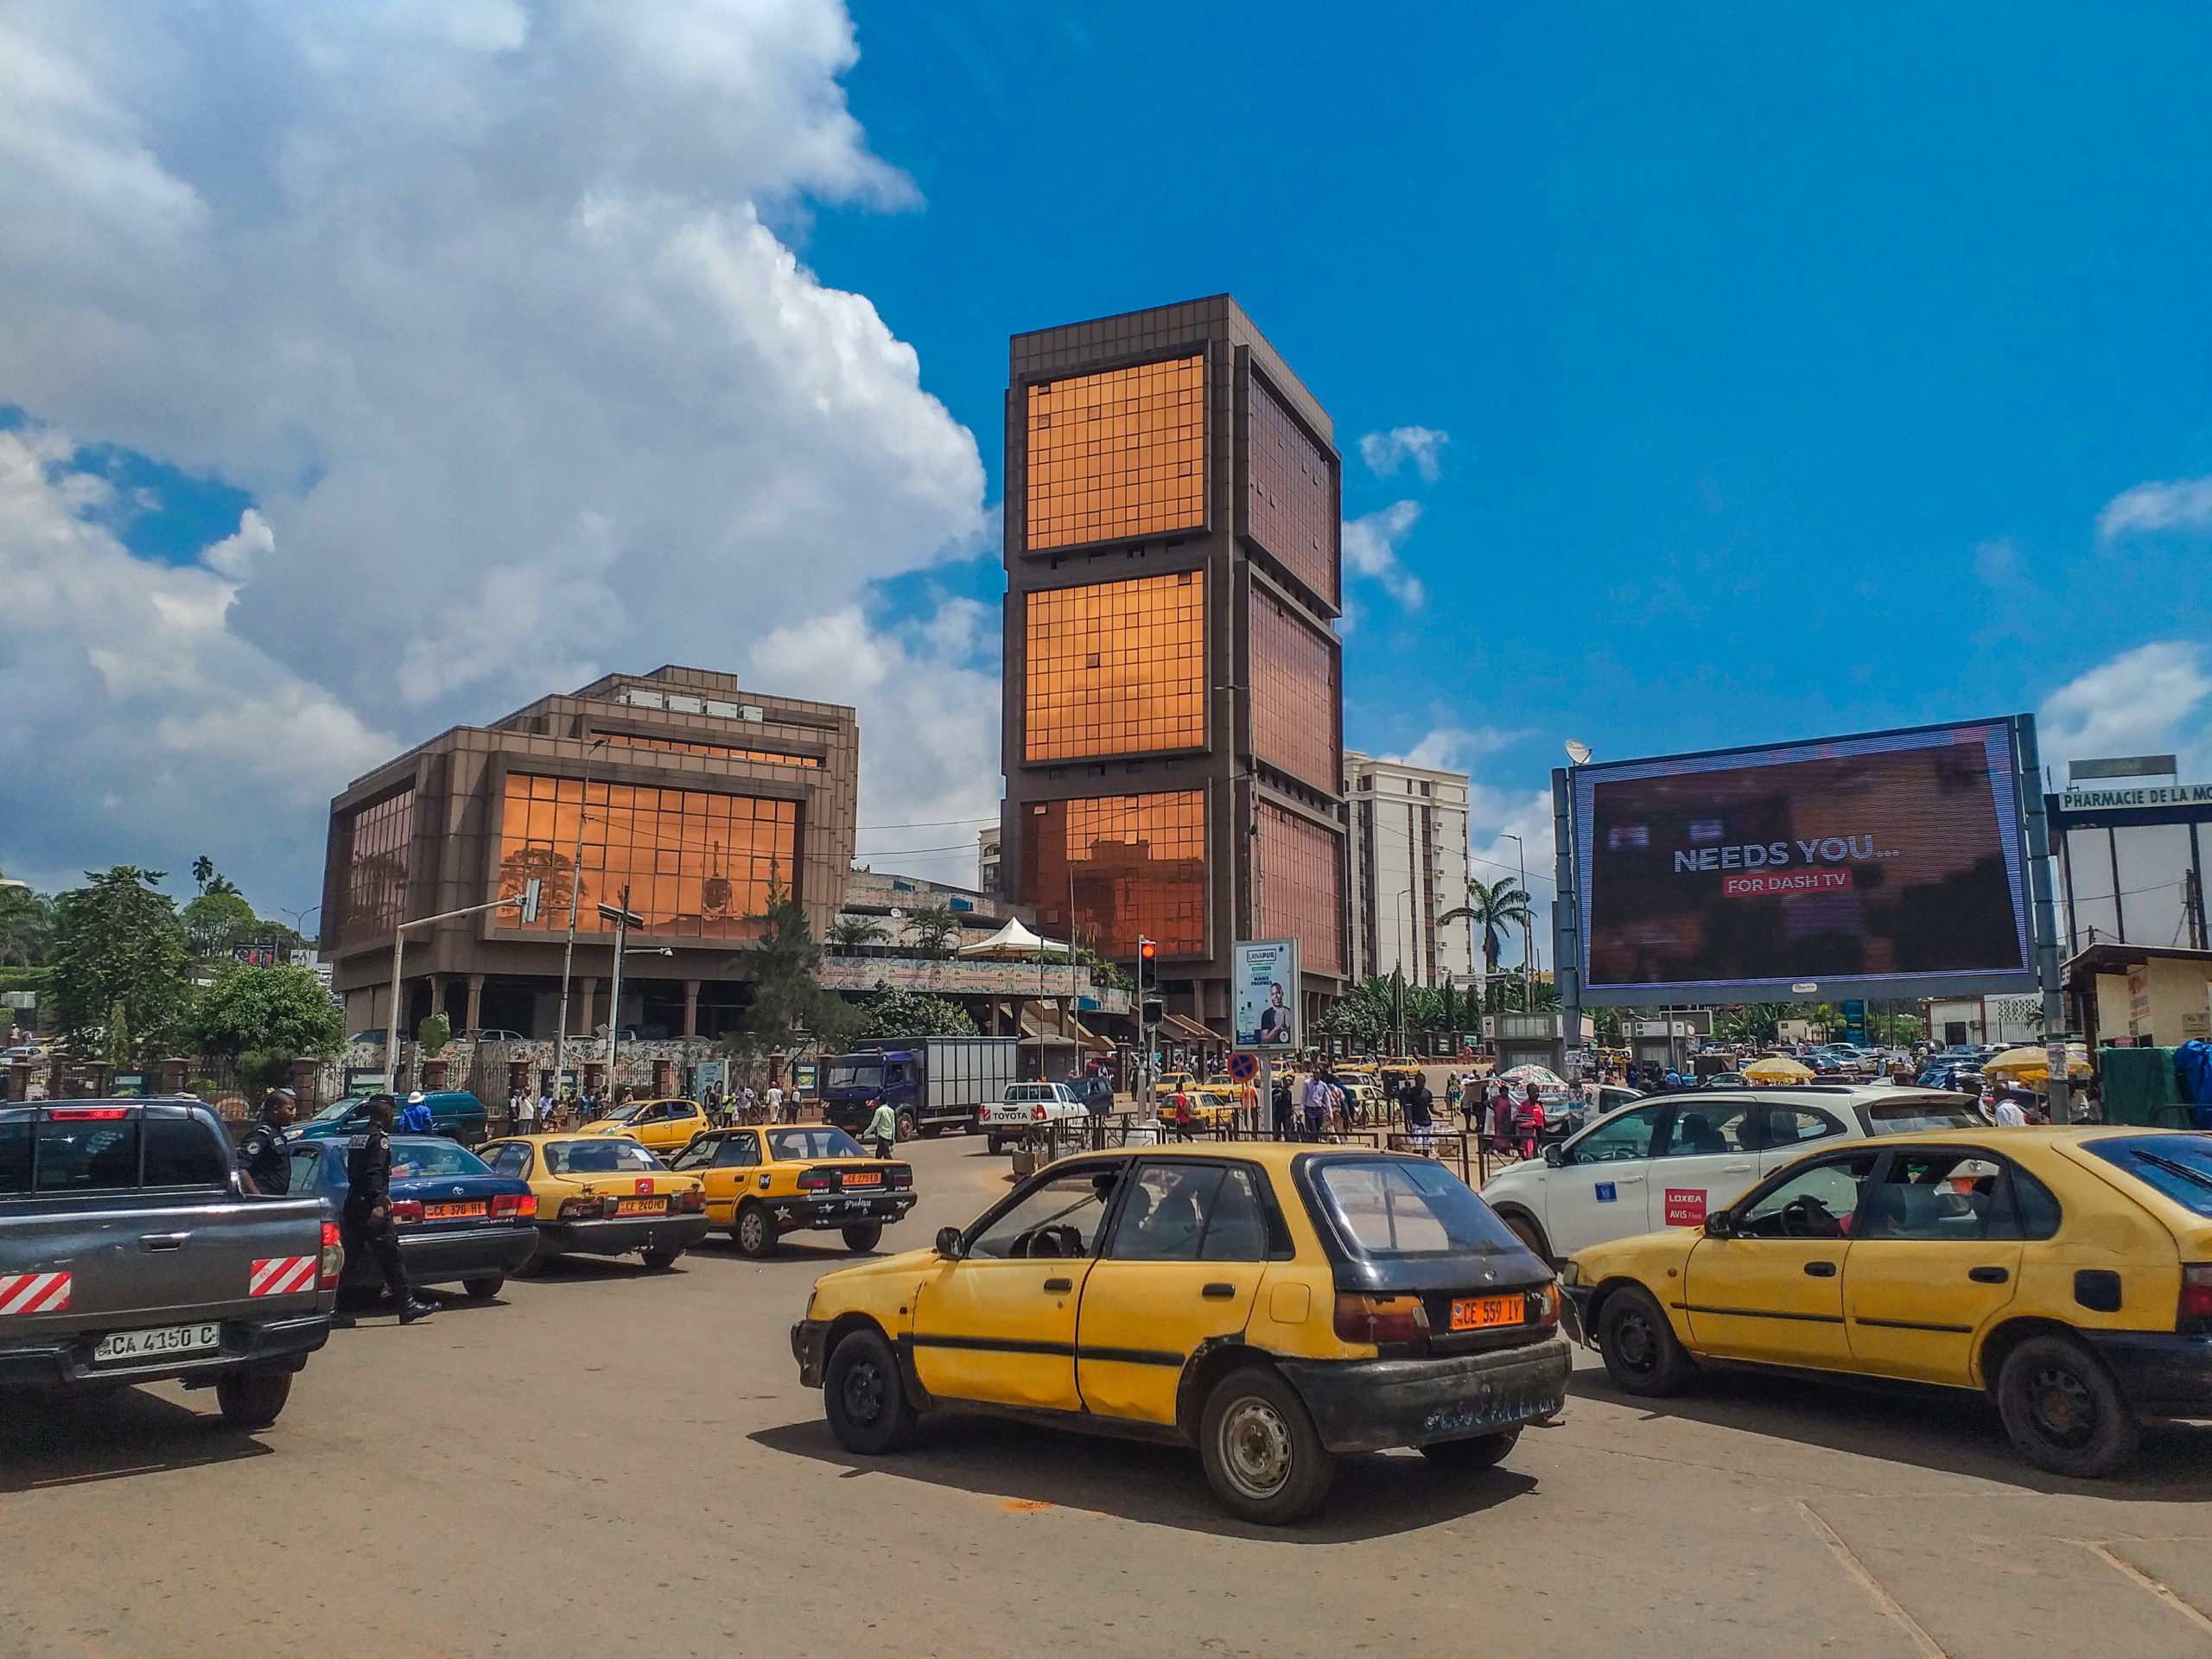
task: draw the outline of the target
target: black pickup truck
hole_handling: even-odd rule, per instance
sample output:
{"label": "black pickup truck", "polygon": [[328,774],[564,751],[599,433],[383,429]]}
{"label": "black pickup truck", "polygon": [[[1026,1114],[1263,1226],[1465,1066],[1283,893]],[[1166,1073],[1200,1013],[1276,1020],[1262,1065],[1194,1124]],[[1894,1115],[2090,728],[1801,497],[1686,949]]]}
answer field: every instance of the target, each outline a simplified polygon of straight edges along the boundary
{"label": "black pickup truck", "polygon": [[228,1133],[207,1104],[188,1099],[91,1101],[0,1106],[0,1389],[93,1390],[167,1379],[215,1389],[223,1416],[237,1427],[264,1427],[283,1409],[293,1376],[327,1340],[341,1262],[338,1238],[318,1199],[251,1197],[241,1188]]}

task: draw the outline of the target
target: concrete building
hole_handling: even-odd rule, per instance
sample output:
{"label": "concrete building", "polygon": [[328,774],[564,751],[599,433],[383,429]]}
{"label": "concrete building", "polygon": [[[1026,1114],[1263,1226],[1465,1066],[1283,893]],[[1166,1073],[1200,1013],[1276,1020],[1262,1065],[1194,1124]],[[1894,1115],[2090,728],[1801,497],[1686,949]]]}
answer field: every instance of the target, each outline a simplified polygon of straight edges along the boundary
{"label": "concrete building", "polygon": [[1437,918],[1466,902],[1468,774],[1410,766],[1345,751],[1342,785],[1350,804],[1351,861],[1351,937],[1354,976],[1388,975],[1402,968],[1409,983],[1465,985],[1476,976],[1479,946],[1472,925],[1464,920],[1440,925]]}
{"label": "concrete building", "polygon": [[1002,837],[1001,826],[994,825],[978,832],[978,890],[987,895],[997,896],[1000,893]]}
{"label": "concrete building", "polygon": [[1230,298],[1219,296],[1016,335],[1010,343],[1006,457],[1002,892],[1033,909],[1046,932],[1070,927],[1107,957],[1134,961],[1141,936],[1158,942],[1162,988],[1171,1013],[1227,1029],[1230,944],[1239,938],[1298,937],[1311,1012],[1343,987],[1349,967],[1340,749],[1340,466],[1329,416]]}
{"label": "concrete building", "polygon": [[[795,893],[819,939],[845,898],[855,836],[858,729],[852,708],[747,693],[731,675],[670,665],[646,675],[612,675],[569,696],[545,697],[486,727],[456,727],[358,779],[332,803],[323,903],[323,948],[353,1032],[385,1026],[394,923],[487,902],[537,876],[545,885],[538,918],[524,926],[515,911],[493,911],[407,934],[402,995],[403,1033],[435,1009],[447,1013],[456,1032],[505,1028],[535,1039],[556,1035],[564,938],[575,889],[577,934],[569,1027],[584,1034],[615,1019],[653,1036],[715,1036],[733,1025],[747,998],[737,957],[776,882]],[[627,889],[629,907],[646,918],[628,943],[642,952],[624,965],[622,1008],[610,1009],[613,933],[596,911]],[[582,887],[574,889],[581,830]]]}

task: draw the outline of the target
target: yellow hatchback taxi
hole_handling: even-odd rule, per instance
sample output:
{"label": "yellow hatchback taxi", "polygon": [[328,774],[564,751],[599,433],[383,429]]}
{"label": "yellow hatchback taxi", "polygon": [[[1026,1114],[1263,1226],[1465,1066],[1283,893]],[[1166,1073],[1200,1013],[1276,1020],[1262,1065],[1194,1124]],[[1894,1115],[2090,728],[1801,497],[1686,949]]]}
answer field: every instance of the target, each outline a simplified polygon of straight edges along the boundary
{"label": "yellow hatchback taxi", "polygon": [[785,1231],[839,1230],[848,1249],[863,1253],[874,1249],[885,1226],[901,1220],[916,1201],[912,1169],[906,1162],[873,1159],[841,1128],[821,1124],[784,1127],[734,1127],[702,1135],[672,1160],[671,1168],[702,1179],[709,1226],[728,1228],[741,1255],[756,1259],[773,1253],[779,1236]]}
{"label": "yellow hatchback taxi", "polygon": [[1569,1361],[1555,1278],[1457,1177],[1433,1161],[1364,1149],[1240,1142],[1218,1153],[1147,1148],[1067,1158],[1030,1178],[965,1229],[944,1228],[933,1247],[830,1273],[819,1280],[791,1338],[804,1386],[823,1388],[828,1424],[846,1450],[871,1456],[899,1449],[922,1413],[949,1407],[1198,1447],[1213,1491],[1236,1516],[1271,1525],[1291,1522],[1324,1499],[1340,1455],[1410,1445],[1450,1469],[1484,1469],[1510,1452],[1523,1424],[1554,1415],[1563,1404]]}
{"label": "yellow hatchback taxi", "polygon": [[1566,1269],[1571,1333],[1597,1346],[1615,1383],[1631,1395],[1663,1396],[1690,1386],[1704,1361],[1780,1365],[1982,1390],[1993,1397],[2016,1449],[2043,1469],[2082,1478],[2110,1474],[2133,1459],[2144,1417],[2212,1417],[2212,1135],[2119,1128],[1995,1128],[1862,1142],[1792,1162],[1694,1229],[1616,1240],[1575,1254]]}
{"label": "yellow hatchback taxi", "polygon": [[607,1117],[594,1120],[576,1130],[581,1135],[623,1136],[634,1141],[665,1159],[686,1146],[697,1135],[710,1128],[707,1116],[698,1103],[685,1097],[625,1103]]}
{"label": "yellow hatchback taxi", "polygon": [[641,1145],[625,1138],[574,1133],[510,1137],[483,1145],[477,1152],[495,1173],[527,1180],[535,1197],[540,1244],[522,1271],[532,1273],[563,1254],[612,1255],[638,1251],[649,1268],[666,1268],[709,1231],[702,1182],[693,1176],[674,1174]]}

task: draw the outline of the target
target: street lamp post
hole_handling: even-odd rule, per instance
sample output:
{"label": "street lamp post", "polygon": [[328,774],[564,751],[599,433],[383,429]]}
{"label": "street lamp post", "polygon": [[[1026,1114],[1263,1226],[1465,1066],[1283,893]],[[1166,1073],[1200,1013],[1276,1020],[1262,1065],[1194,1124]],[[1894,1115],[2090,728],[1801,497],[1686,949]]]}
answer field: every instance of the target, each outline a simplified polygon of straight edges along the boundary
{"label": "street lamp post", "polygon": [[1524,913],[1524,950],[1522,974],[1523,988],[1522,1013],[1529,1013],[1531,995],[1531,977],[1529,962],[1532,938],[1531,925],[1525,913],[1529,904],[1525,865],[1525,847],[1520,836],[1501,831],[1500,838],[1515,840],[1519,864],[1519,886]]}
{"label": "street lamp post", "polygon": [[588,783],[592,758],[610,740],[603,734],[588,746],[584,760],[576,837],[571,870],[571,898],[569,911],[557,1027],[553,1086],[557,1092],[565,1070],[565,1055],[569,1012],[570,981],[582,873],[581,866],[586,817],[588,812]]}
{"label": "street lamp post", "polygon": [[601,918],[614,925],[615,938],[611,995],[607,1085],[611,1090],[615,1085],[615,1069],[620,1020],[620,1003],[622,962],[626,952],[626,931],[632,926],[643,927],[645,919],[629,908],[630,887],[626,882],[621,889],[619,905],[600,904],[597,907]]}
{"label": "street lamp post", "polygon": [[387,1014],[385,1051],[386,1090],[397,1092],[397,1049],[400,1020],[399,1001],[402,982],[404,934],[408,929],[427,927],[441,922],[508,906],[520,906],[525,924],[537,918],[543,882],[537,878],[530,878],[520,893],[503,897],[484,904],[465,907],[414,920],[395,922],[391,979]]}

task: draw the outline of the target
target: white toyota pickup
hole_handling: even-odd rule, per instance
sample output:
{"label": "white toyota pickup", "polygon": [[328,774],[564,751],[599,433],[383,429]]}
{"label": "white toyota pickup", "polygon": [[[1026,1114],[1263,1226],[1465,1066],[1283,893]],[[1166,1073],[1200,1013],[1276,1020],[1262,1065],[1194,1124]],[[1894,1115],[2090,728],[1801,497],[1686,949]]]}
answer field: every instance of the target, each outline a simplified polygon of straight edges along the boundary
{"label": "white toyota pickup", "polygon": [[1088,1109],[1071,1086],[1064,1083],[1025,1083],[1008,1085],[1002,1098],[978,1107],[977,1126],[988,1138],[989,1150],[994,1154],[1002,1151],[1006,1141],[1047,1123],[1088,1117]]}

